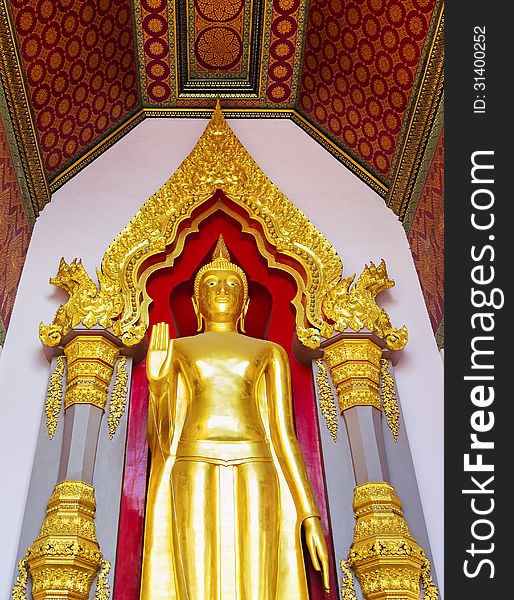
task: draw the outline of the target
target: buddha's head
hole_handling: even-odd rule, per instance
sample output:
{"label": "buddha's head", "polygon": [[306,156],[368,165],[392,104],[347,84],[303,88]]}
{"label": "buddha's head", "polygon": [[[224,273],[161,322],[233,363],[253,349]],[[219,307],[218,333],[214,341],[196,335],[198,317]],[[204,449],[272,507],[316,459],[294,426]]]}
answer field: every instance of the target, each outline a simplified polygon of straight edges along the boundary
{"label": "buddha's head", "polygon": [[239,330],[244,333],[244,320],[248,307],[248,285],[246,275],[242,269],[230,261],[230,256],[223,239],[220,234],[211,262],[200,268],[195,277],[194,287],[193,304],[198,321],[198,331],[203,330],[203,321],[207,329],[213,329]]}

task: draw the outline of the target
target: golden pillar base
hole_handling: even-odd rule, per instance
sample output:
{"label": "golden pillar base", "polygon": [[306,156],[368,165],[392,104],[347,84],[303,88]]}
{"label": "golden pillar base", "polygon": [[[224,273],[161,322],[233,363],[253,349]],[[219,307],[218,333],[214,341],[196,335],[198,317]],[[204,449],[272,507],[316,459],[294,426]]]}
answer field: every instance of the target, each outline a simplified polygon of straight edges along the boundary
{"label": "golden pillar base", "polygon": [[82,482],[74,481],[63,481],[55,486],[54,491],[49,501],[46,516],[43,522],[39,536],[28,550],[25,559],[32,581],[32,593],[34,600],[88,600],[91,585],[102,563],[102,556],[97,540],[94,520],[96,509],[93,487]]}
{"label": "golden pillar base", "polygon": [[353,505],[356,522],[354,533],[354,540],[350,550],[348,562],[358,578],[364,597],[368,600],[419,600],[421,593],[421,581],[429,583],[428,590],[425,585],[425,597],[436,600],[438,596],[437,590],[426,575],[429,568],[429,564],[424,552],[412,536],[404,519],[401,502],[394,489],[390,484],[383,482],[361,484],[355,488]]}

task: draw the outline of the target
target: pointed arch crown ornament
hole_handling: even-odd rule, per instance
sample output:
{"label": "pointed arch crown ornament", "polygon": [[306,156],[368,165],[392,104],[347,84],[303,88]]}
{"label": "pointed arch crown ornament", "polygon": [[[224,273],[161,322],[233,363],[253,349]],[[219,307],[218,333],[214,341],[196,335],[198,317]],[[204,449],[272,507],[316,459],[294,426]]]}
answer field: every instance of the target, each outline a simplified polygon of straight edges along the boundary
{"label": "pointed arch crown ornament", "polygon": [[337,331],[367,329],[380,337],[390,349],[400,350],[406,345],[408,336],[406,327],[394,328],[386,312],[376,304],[376,296],[383,290],[394,286],[394,281],[389,278],[384,260],[377,268],[372,262],[352,285],[356,275],[342,279],[343,264],[335,249],[298,208],[269,180],[243,146],[226,122],[218,102],[210,121],[191,153],[162,187],[150,197],[104,253],[101,270],[97,270],[98,285],[89,277],[80,261],[74,260],[68,265],[62,258],[57,275],[49,281],[66,290],[71,298],[58,309],[51,325],[40,324],[40,340],[47,346],[58,346],[63,337],[79,324],[91,328],[98,325],[111,330],[127,346],[134,346],[142,340],[148,327],[148,312],[140,280],[141,267],[149,258],[164,251],[175,240],[181,224],[192,217],[193,212],[220,190],[233,202],[247,213],[249,219],[260,224],[265,240],[279,254],[299,264],[304,276],[296,279],[299,289],[293,302],[296,310],[296,333],[301,343],[308,348],[318,348],[323,338],[328,339]]}

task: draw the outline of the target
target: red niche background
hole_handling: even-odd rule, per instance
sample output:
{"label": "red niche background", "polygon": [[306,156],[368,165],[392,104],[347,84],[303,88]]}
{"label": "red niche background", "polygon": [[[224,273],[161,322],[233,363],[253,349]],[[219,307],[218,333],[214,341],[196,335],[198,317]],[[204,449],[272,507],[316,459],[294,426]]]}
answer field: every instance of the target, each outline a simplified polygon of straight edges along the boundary
{"label": "red niche background", "polygon": [[[172,268],[166,268],[155,272],[148,281],[147,290],[153,301],[150,308],[150,327],[161,320],[170,323],[170,337],[196,334],[196,319],[190,299],[193,292],[194,275],[201,265],[210,262],[219,234],[223,235],[233,261],[245,271],[249,280],[250,305],[245,322],[247,335],[268,339],[281,345],[288,354],[291,365],[295,422],[297,435],[322,516],[322,521],[329,548],[332,548],[315,394],[311,369],[299,363],[293,355],[292,344],[295,327],[295,316],[291,301],[295,294],[295,285],[292,277],[280,270],[270,269],[258,250],[253,236],[242,232],[240,223],[225,213],[218,211],[202,222],[198,233],[189,234],[185,249]],[[144,361],[133,369],[127,443],[114,588],[114,600],[138,600],[140,580],[146,492],[148,456],[146,425],[148,394]],[[322,588],[320,575],[312,568],[307,550],[305,554],[311,599],[316,600],[327,599]],[[331,555],[331,600],[337,599],[336,567]]]}
{"label": "red niche background", "polygon": [[131,2],[127,0],[39,0],[28,3],[24,0],[11,0],[11,6],[23,64],[30,93],[46,174],[52,176],[78,153],[94,144],[102,134],[114,126],[137,106],[138,94],[132,29]]}

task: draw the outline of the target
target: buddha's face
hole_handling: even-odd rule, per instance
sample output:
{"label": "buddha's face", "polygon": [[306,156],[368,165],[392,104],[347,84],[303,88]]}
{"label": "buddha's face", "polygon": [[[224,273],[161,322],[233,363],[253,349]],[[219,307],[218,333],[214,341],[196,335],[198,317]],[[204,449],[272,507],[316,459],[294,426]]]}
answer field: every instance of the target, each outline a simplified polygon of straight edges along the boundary
{"label": "buddha's face", "polygon": [[201,278],[199,286],[199,311],[205,319],[207,323],[235,323],[241,314],[243,309],[244,301],[244,290],[243,283],[239,275],[235,271],[229,270],[222,269],[218,270],[207,271]]}

